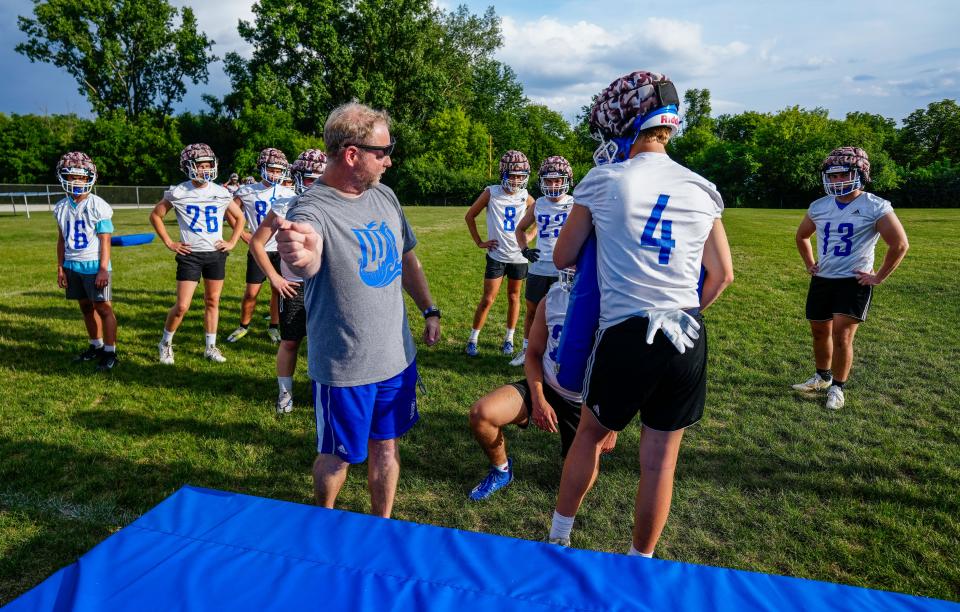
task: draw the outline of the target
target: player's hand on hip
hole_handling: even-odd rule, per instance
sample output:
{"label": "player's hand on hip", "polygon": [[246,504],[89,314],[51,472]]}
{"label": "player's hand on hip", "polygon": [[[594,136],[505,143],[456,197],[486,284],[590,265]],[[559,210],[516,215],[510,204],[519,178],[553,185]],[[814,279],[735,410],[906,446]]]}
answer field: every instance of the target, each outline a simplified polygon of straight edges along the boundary
{"label": "player's hand on hip", "polygon": [[433,316],[425,319],[425,324],[423,338],[424,341],[427,346],[434,346],[439,340],[441,335],[440,318]]}
{"label": "player's hand on hip", "polygon": [[872,271],[868,272],[862,271],[855,271],[855,275],[858,281],[861,286],[873,286],[881,284],[882,280],[876,275]]}
{"label": "player's hand on hip", "polygon": [[496,250],[499,246],[499,242],[496,240],[487,240],[489,241],[480,242],[477,247],[488,250]]}
{"label": "player's hand on hip", "polygon": [[300,283],[293,281],[289,281],[281,277],[276,283],[271,282],[273,286],[282,297],[289,298],[293,298],[296,296]]}
{"label": "player's hand on hip", "polygon": [[322,238],[309,224],[301,223],[294,223],[283,219],[277,223],[277,240],[278,250],[282,259],[295,268],[304,268],[313,262],[322,244]]}
{"label": "player's hand on hip", "polygon": [[166,247],[170,250],[177,254],[182,255],[189,255],[192,251],[189,245],[185,243],[181,242],[172,242]]}
{"label": "player's hand on hip", "polygon": [[819,270],[819,264],[815,263],[810,266],[806,267],[808,272],[811,276],[818,274]]}
{"label": "player's hand on hip", "polygon": [[536,427],[545,431],[554,433],[558,432],[558,420],[555,412],[551,405],[545,400],[538,400],[534,398],[531,419]]}
{"label": "player's hand on hip", "polygon": [[217,240],[214,245],[217,250],[225,253],[231,251],[235,247],[235,243],[230,241]]}
{"label": "player's hand on hip", "polygon": [[64,289],[68,286],[67,276],[65,271],[62,267],[58,267],[57,272],[57,284],[59,288]]}
{"label": "player's hand on hip", "polygon": [[652,344],[657,330],[661,330],[666,338],[670,341],[681,354],[688,348],[693,348],[695,341],[699,336],[700,325],[693,316],[679,309],[659,309],[648,312],[648,327],[646,340],[647,344]]}
{"label": "player's hand on hip", "polygon": [[532,248],[526,247],[521,250],[522,255],[531,263],[534,263],[538,261],[540,257],[540,248]]}

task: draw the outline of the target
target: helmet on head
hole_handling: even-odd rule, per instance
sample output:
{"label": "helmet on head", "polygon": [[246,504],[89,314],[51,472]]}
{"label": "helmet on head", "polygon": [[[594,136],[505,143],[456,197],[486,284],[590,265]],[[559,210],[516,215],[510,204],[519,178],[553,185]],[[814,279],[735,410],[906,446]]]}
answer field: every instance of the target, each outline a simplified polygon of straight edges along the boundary
{"label": "helmet on head", "polygon": [[669,128],[672,135],[678,131],[680,122],[679,113],[680,101],[674,84],[664,74],[642,71],[636,71],[616,79],[599,94],[590,112],[589,123],[591,132],[600,140],[601,144],[594,154],[594,161],[598,165],[625,161],[633,144],[641,131],[660,126]]}
{"label": "helmet on head", "polygon": [[[864,184],[870,182],[870,164],[867,153],[862,149],[857,147],[847,146],[834,149],[825,159],[821,166],[821,175],[824,188],[827,195],[836,196],[843,196],[863,188]],[[844,180],[831,181],[829,175],[834,174],[849,174]]]}
{"label": "helmet on head", "polygon": [[569,267],[558,270],[558,281],[562,289],[569,292],[573,285],[576,269],[575,267]]}
{"label": "helmet on head", "polygon": [[[324,173],[327,162],[327,157],[325,153],[318,149],[308,149],[301,153],[292,165],[291,170],[295,184],[297,193],[302,193],[318,178]],[[310,179],[309,183],[305,184],[303,179]]]}
{"label": "helmet on head", "polygon": [[[554,198],[558,198],[566,194],[570,188],[572,177],[572,169],[568,161],[563,156],[550,156],[543,160],[538,171],[540,189],[545,196]],[[563,179],[559,185],[549,186],[545,179],[559,179]]]}
{"label": "helmet on head", "polygon": [[[186,146],[182,151],[180,157],[180,167],[189,179],[202,183],[209,181],[215,180],[217,176],[217,159],[211,147],[203,143],[194,143]],[[202,162],[210,162],[211,168],[204,170],[198,170],[197,165]]]}
{"label": "helmet on head", "polygon": [[239,180],[239,176],[236,172],[230,174],[229,180],[233,181],[237,181]]}
{"label": "helmet on head", "polygon": [[[288,175],[290,165],[285,155],[281,150],[274,148],[265,148],[260,153],[257,160],[257,165],[263,180],[272,184],[277,184],[282,183],[283,179]],[[271,178],[271,171],[272,171],[275,178]]]}
{"label": "helmet on head", "polygon": [[253,176],[247,176],[242,180],[243,184],[247,185],[256,183],[256,178],[255,180]]}
{"label": "helmet on head", "polygon": [[[64,191],[71,196],[77,196],[90,193],[95,183],[97,175],[97,167],[87,154],[77,151],[66,153],[60,157],[56,167],[56,173]],[[83,177],[80,181],[76,177]]]}
{"label": "helmet on head", "polygon": [[[501,156],[499,163],[499,170],[502,186],[509,194],[526,188],[530,172],[530,164],[524,153],[516,150],[509,150]],[[518,176],[522,175],[522,180],[516,179],[510,181],[510,175]]]}

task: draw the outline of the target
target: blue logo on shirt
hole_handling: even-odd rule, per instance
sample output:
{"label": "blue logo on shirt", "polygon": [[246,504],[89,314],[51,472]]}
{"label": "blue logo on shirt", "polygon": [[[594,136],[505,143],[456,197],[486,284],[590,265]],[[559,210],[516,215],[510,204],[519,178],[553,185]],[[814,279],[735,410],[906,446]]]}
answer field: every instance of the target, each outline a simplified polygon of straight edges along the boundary
{"label": "blue logo on shirt", "polygon": [[386,287],[402,274],[402,264],[394,235],[385,221],[381,221],[378,228],[376,221],[368,223],[366,228],[352,230],[358,241],[361,253],[358,272],[361,279],[366,285],[376,288]]}

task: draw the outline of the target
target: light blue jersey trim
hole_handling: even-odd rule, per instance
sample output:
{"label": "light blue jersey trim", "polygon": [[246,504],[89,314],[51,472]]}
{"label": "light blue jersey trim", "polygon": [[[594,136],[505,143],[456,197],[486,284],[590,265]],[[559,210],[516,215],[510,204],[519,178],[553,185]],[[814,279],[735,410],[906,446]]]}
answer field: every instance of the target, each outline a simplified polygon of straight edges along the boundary
{"label": "light blue jersey trim", "polygon": [[114,227],[111,219],[104,219],[97,222],[95,228],[95,232],[98,234],[112,234],[114,231]]}

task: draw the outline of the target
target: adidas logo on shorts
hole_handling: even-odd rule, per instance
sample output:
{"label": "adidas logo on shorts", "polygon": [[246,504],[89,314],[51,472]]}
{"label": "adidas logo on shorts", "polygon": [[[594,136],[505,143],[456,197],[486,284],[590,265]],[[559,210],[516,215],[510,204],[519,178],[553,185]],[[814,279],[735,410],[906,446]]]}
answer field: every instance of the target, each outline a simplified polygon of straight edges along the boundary
{"label": "adidas logo on shorts", "polygon": [[337,446],[337,451],[341,453],[346,454],[346,450],[344,446],[342,444]]}

